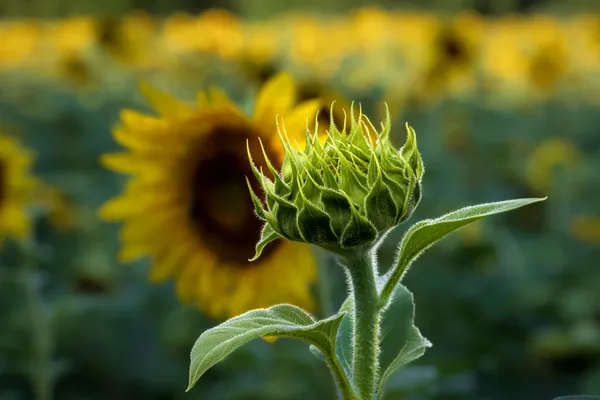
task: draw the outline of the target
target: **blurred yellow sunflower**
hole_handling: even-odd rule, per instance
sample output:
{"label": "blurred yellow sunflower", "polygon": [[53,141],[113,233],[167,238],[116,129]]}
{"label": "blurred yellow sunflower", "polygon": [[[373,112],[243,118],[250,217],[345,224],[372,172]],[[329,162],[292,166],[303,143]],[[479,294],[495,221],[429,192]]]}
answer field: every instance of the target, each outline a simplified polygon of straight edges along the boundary
{"label": "blurred yellow sunflower", "polygon": [[570,61],[569,42],[563,29],[554,19],[539,17],[530,21],[530,48],[528,54],[527,73],[531,87],[539,92],[542,96],[547,95],[553,96],[555,91],[565,79],[568,75],[570,71]]}
{"label": "blurred yellow sunflower", "polygon": [[98,42],[104,51],[111,57],[123,66],[138,67],[154,67],[160,65],[162,57],[155,57],[155,53],[157,44],[157,25],[154,19],[150,15],[145,12],[135,12],[119,20],[107,19],[98,21],[95,28]]}
{"label": "blurred yellow sunflower", "polygon": [[463,13],[450,22],[442,21],[435,31],[431,33],[431,41],[428,67],[424,71],[424,96],[449,93],[463,93],[471,90],[476,80],[476,63],[478,59],[483,26],[483,22],[477,14],[469,13]]}
{"label": "blurred yellow sunflower", "polygon": [[[336,126],[341,127],[345,124],[346,114],[353,110],[357,119],[359,114],[358,107],[352,109],[350,104],[343,97],[321,82],[306,80],[298,85],[297,96],[297,101],[300,102],[311,100],[319,101],[318,115],[317,117],[319,136],[324,143],[327,135],[327,130],[332,119]],[[331,104],[335,102],[335,105],[332,109]]]}
{"label": "blurred yellow sunflower", "polygon": [[0,46],[0,70],[17,68],[21,68],[23,64],[35,51],[39,43],[41,32],[41,28],[38,22],[24,20],[22,21],[14,21],[10,22],[4,21],[0,24],[0,36],[2,39],[2,46]]}
{"label": "blurred yellow sunflower", "polygon": [[557,168],[566,168],[568,169],[576,167],[581,158],[580,151],[572,141],[566,138],[558,137],[545,139],[531,154],[525,170],[525,177],[531,188],[540,193],[546,193],[554,188],[555,184],[554,179],[554,173]]}
{"label": "blurred yellow sunflower", "polygon": [[[189,106],[151,86],[142,84],[142,91],[159,114],[156,118],[125,109],[121,115],[121,125],[114,130],[115,139],[129,150],[125,153],[107,154],[102,159],[104,165],[111,169],[132,175],[123,194],[107,202],[100,210],[101,218],[122,221],[120,261],[128,262],[149,254],[152,259],[151,281],[158,282],[175,276],[178,295],[183,302],[193,302],[213,318],[223,318],[239,314],[250,309],[285,302],[293,303],[310,310],[314,306],[309,286],[315,280],[316,264],[310,248],[304,245],[287,241],[274,242],[257,262],[250,263],[262,224],[255,215],[245,178],[251,174],[246,147],[247,139],[252,155],[262,154],[258,138],[264,145],[266,153],[273,163],[280,166],[283,157],[276,132],[276,115],[283,116],[288,132],[300,142],[305,138],[306,118],[312,120],[320,102],[313,100],[294,105],[296,96],[295,83],[288,74],[279,74],[264,84],[257,96],[254,116],[248,118],[221,92],[214,89],[207,94],[199,93],[196,107]],[[264,165],[264,159],[255,159],[259,165]]]}
{"label": "blurred yellow sunflower", "polygon": [[20,240],[27,238],[31,231],[31,222],[27,212],[27,207],[35,198],[35,189],[39,182],[29,173],[33,160],[32,152],[20,146],[15,139],[0,134],[0,244],[6,235]]}

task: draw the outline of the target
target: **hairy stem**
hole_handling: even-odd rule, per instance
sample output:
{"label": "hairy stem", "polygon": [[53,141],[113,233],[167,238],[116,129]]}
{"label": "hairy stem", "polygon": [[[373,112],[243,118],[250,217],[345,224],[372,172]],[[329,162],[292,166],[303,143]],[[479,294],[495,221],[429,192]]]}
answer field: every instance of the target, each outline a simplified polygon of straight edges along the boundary
{"label": "hairy stem", "polygon": [[377,382],[379,347],[379,333],[380,317],[379,298],[376,285],[375,272],[373,263],[374,259],[370,250],[361,249],[345,260],[345,264],[349,272],[354,299],[353,358],[353,375],[356,388],[363,400],[370,400],[374,398]]}

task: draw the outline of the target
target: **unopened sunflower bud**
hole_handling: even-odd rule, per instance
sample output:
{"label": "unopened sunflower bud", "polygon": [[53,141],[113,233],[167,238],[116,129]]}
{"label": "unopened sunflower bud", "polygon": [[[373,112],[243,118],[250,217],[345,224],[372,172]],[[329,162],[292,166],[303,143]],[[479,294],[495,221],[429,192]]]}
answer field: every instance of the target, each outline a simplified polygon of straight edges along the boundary
{"label": "unopened sunflower bud", "polygon": [[283,125],[277,126],[285,153],[281,171],[276,171],[265,155],[266,164],[274,180],[268,178],[256,168],[249,153],[250,160],[255,175],[264,190],[266,203],[262,203],[248,183],[258,216],[266,222],[253,260],[259,257],[265,246],[272,241],[281,238],[313,244],[341,255],[358,246],[371,246],[388,231],[410,217],[421,198],[421,179],[424,171],[422,160],[418,151],[414,130],[407,125],[408,139],[400,150],[395,149],[390,140],[390,117],[388,112],[380,131],[376,130],[368,118],[360,112],[358,119],[352,111],[348,128],[345,120],[341,131],[331,120],[326,141],[321,145],[316,127],[313,134],[307,131],[306,148],[302,151],[290,143]]}

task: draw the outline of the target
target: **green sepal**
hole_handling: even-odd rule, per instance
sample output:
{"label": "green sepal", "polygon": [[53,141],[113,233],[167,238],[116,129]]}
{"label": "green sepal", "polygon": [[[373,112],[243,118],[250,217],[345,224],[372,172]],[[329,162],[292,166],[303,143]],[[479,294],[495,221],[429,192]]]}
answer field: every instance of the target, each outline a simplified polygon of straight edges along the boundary
{"label": "green sepal", "polygon": [[320,166],[323,173],[323,185],[320,186],[325,186],[329,188],[333,188],[337,186],[337,180],[333,173],[327,164],[320,155],[317,154],[317,157],[320,163]]}
{"label": "green sepal", "polygon": [[[356,201],[356,204],[362,206],[365,197],[366,197],[368,190],[363,183],[362,183],[352,167],[349,161],[347,160],[340,154],[340,167],[341,171],[340,188],[341,190],[349,195],[349,199]],[[365,184],[366,182],[366,176],[365,178]]]}
{"label": "green sepal", "polygon": [[382,169],[381,174],[382,181],[385,186],[389,189],[393,200],[399,213],[397,214],[401,214],[405,204],[406,192],[407,188],[403,186],[397,181],[384,169]]}
{"label": "green sepal", "polygon": [[[398,224],[403,221],[407,220],[412,214],[417,205],[420,200],[421,196],[421,192],[420,181],[418,181],[416,176],[414,176],[411,165],[406,166],[408,178],[408,185],[402,210],[402,212],[400,213],[396,222]],[[419,191],[416,193],[414,192]]]}
{"label": "green sepal", "polygon": [[275,184],[275,191],[279,194],[285,193],[285,192],[290,190],[289,186],[285,183],[277,170],[275,169],[270,160],[263,145],[262,141],[259,137],[259,142],[263,155],[267,167],[273,176]]}
{"label": "green sepal", "polygon": [[[271,201],[271,204],[268,203],[272,211],[273,217],[277,224],[272,227],[281,234],[279,235],[292,240],[301,240],[301,238],[296,224],[297,212],[297,208],[294,203],[287,200],[280,196],[271,189],[267,188],[266,199]],[[271,225],[271,222],[268,217],[267,220]]]}
{"label": "green sepal", "polygon": [[257,242],[256,247],[255,255],[248,261],[252,262],[259,258],[262,252],[267,245],[272,242],[276,240],[282,238],[267,222],[263,227],[260,240]]}
{"label": "green sepal", "polygon": [[[255,207],[256,213],[259,218],[267,222],[278,233],[283,236],[278,222],[273,213],[264,208],[262,203],[252,188],[248,178],[246,176],[246,179],[250,194]],[[266,192],[267,204],[270,197],[272,197]],[[272,190],[267,187],[262,187],[266,190]],[[276,207],[276,204],[272,203],[272,207]]]}
{"label": "green sepal", "polygon": [[339,235],[350,221],[352,215],[350,203],[347,198],[347,197],[331,189],[323,187],[320,187],[321,193],[321,200],[325,213],[328,214],[331,220],[331,225],[334,232]]}
{"label": "green sepal", "polygon": [[295,205],[280,198],[276,198],[277,206],[273,213],[284,236],[292,240],[298,241],[302,240],[297,224],[298,209]]}
{"label": "green sepal", "polygon": [[331,224],[331,220],[328,214],[310,202],[304,195],[301,189],[299,198],[302,198],[302,205],[298,214],[297,223],[300,234],[304,240],[304,241],[318,245],[325,245],[337,242],[338,238],[332,229]]}
{"label": "green sepal", "polygon": [[372,180],[371,185],[372,189],[365,198],[364,207],[367,219],[373,224],[378,231],[384,231],[396,225],[396,220],[398,213],[398,209],[393,199],[393,197],[389,189],[383,185],[381,171],[377,162],[376,157],[373,156],[369,166],[369,180]]}
{"label": "green sepal", "polygon": [[412,159],[416,149],[416,141],[414,132],[407,122],[405,125],[407,132],[407,139],[404,145],[401,147],[400,152],[402,158],[410,162]]}
{"label": "green sepal", "polygon": [[360,128],[352,132],[350,136],[349,141],[352,147],[360,151],[362,154],[367,155],[370,153],[370,147],[365,137],[362,126],[363,121],[359,121],[359,126]]}
{"label": "green sepal", "polygon": [[247,176],[245,176],[247,184],[253,204],[254,204],[255,210],[257,215],[261,220],[266,221],[266,215],[267,211],[265,210],[261,201],[255,193]]}
{"label": "green sepal", "polygon": [[365,218],[356,210],[355,206],[351,204],[350,200],[348,199],[351,209],[351,217],[350,221],[343,231],[341,236],[340,243],[343,248],[350,248],[359,246],[374,242],[377,238],[378,234],[377,229]]}

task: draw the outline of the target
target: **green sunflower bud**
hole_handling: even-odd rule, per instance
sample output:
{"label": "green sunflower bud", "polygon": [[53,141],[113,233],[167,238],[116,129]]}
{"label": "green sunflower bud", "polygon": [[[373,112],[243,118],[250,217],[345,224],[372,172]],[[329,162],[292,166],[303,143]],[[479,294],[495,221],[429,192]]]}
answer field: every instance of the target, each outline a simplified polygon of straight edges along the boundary
{"label": "green sunflower bud", "polygon": [[418,151],[414,129],[407,125],[408,139],[400,150],[395,149],[390,140],[391,125],[389,110],[379,132],[368,118],[359,111],[357,119],[351,109],[349,128],[344,118],[344,126],[340,131],[331,118],[327,137],[323,144],[319,141],[317,126],[312,134],[307,128],[305,149],[301,150],[290,142],[284,126],[278,124],[279,135],[285,152],[281,171],[276,170],[263,152],[272,180],[255,167],[248,149],[252,169],[266,196],[264,205],[248,183],[258,217],[266,222],[253,260],[259,257],[265,246],[272,241],[281,238],[313,244],[342,255],[357,246],[366,247],[372,246],[391,229],[410,217],[421,198],[421,180],[424,170],[422,160]]}

